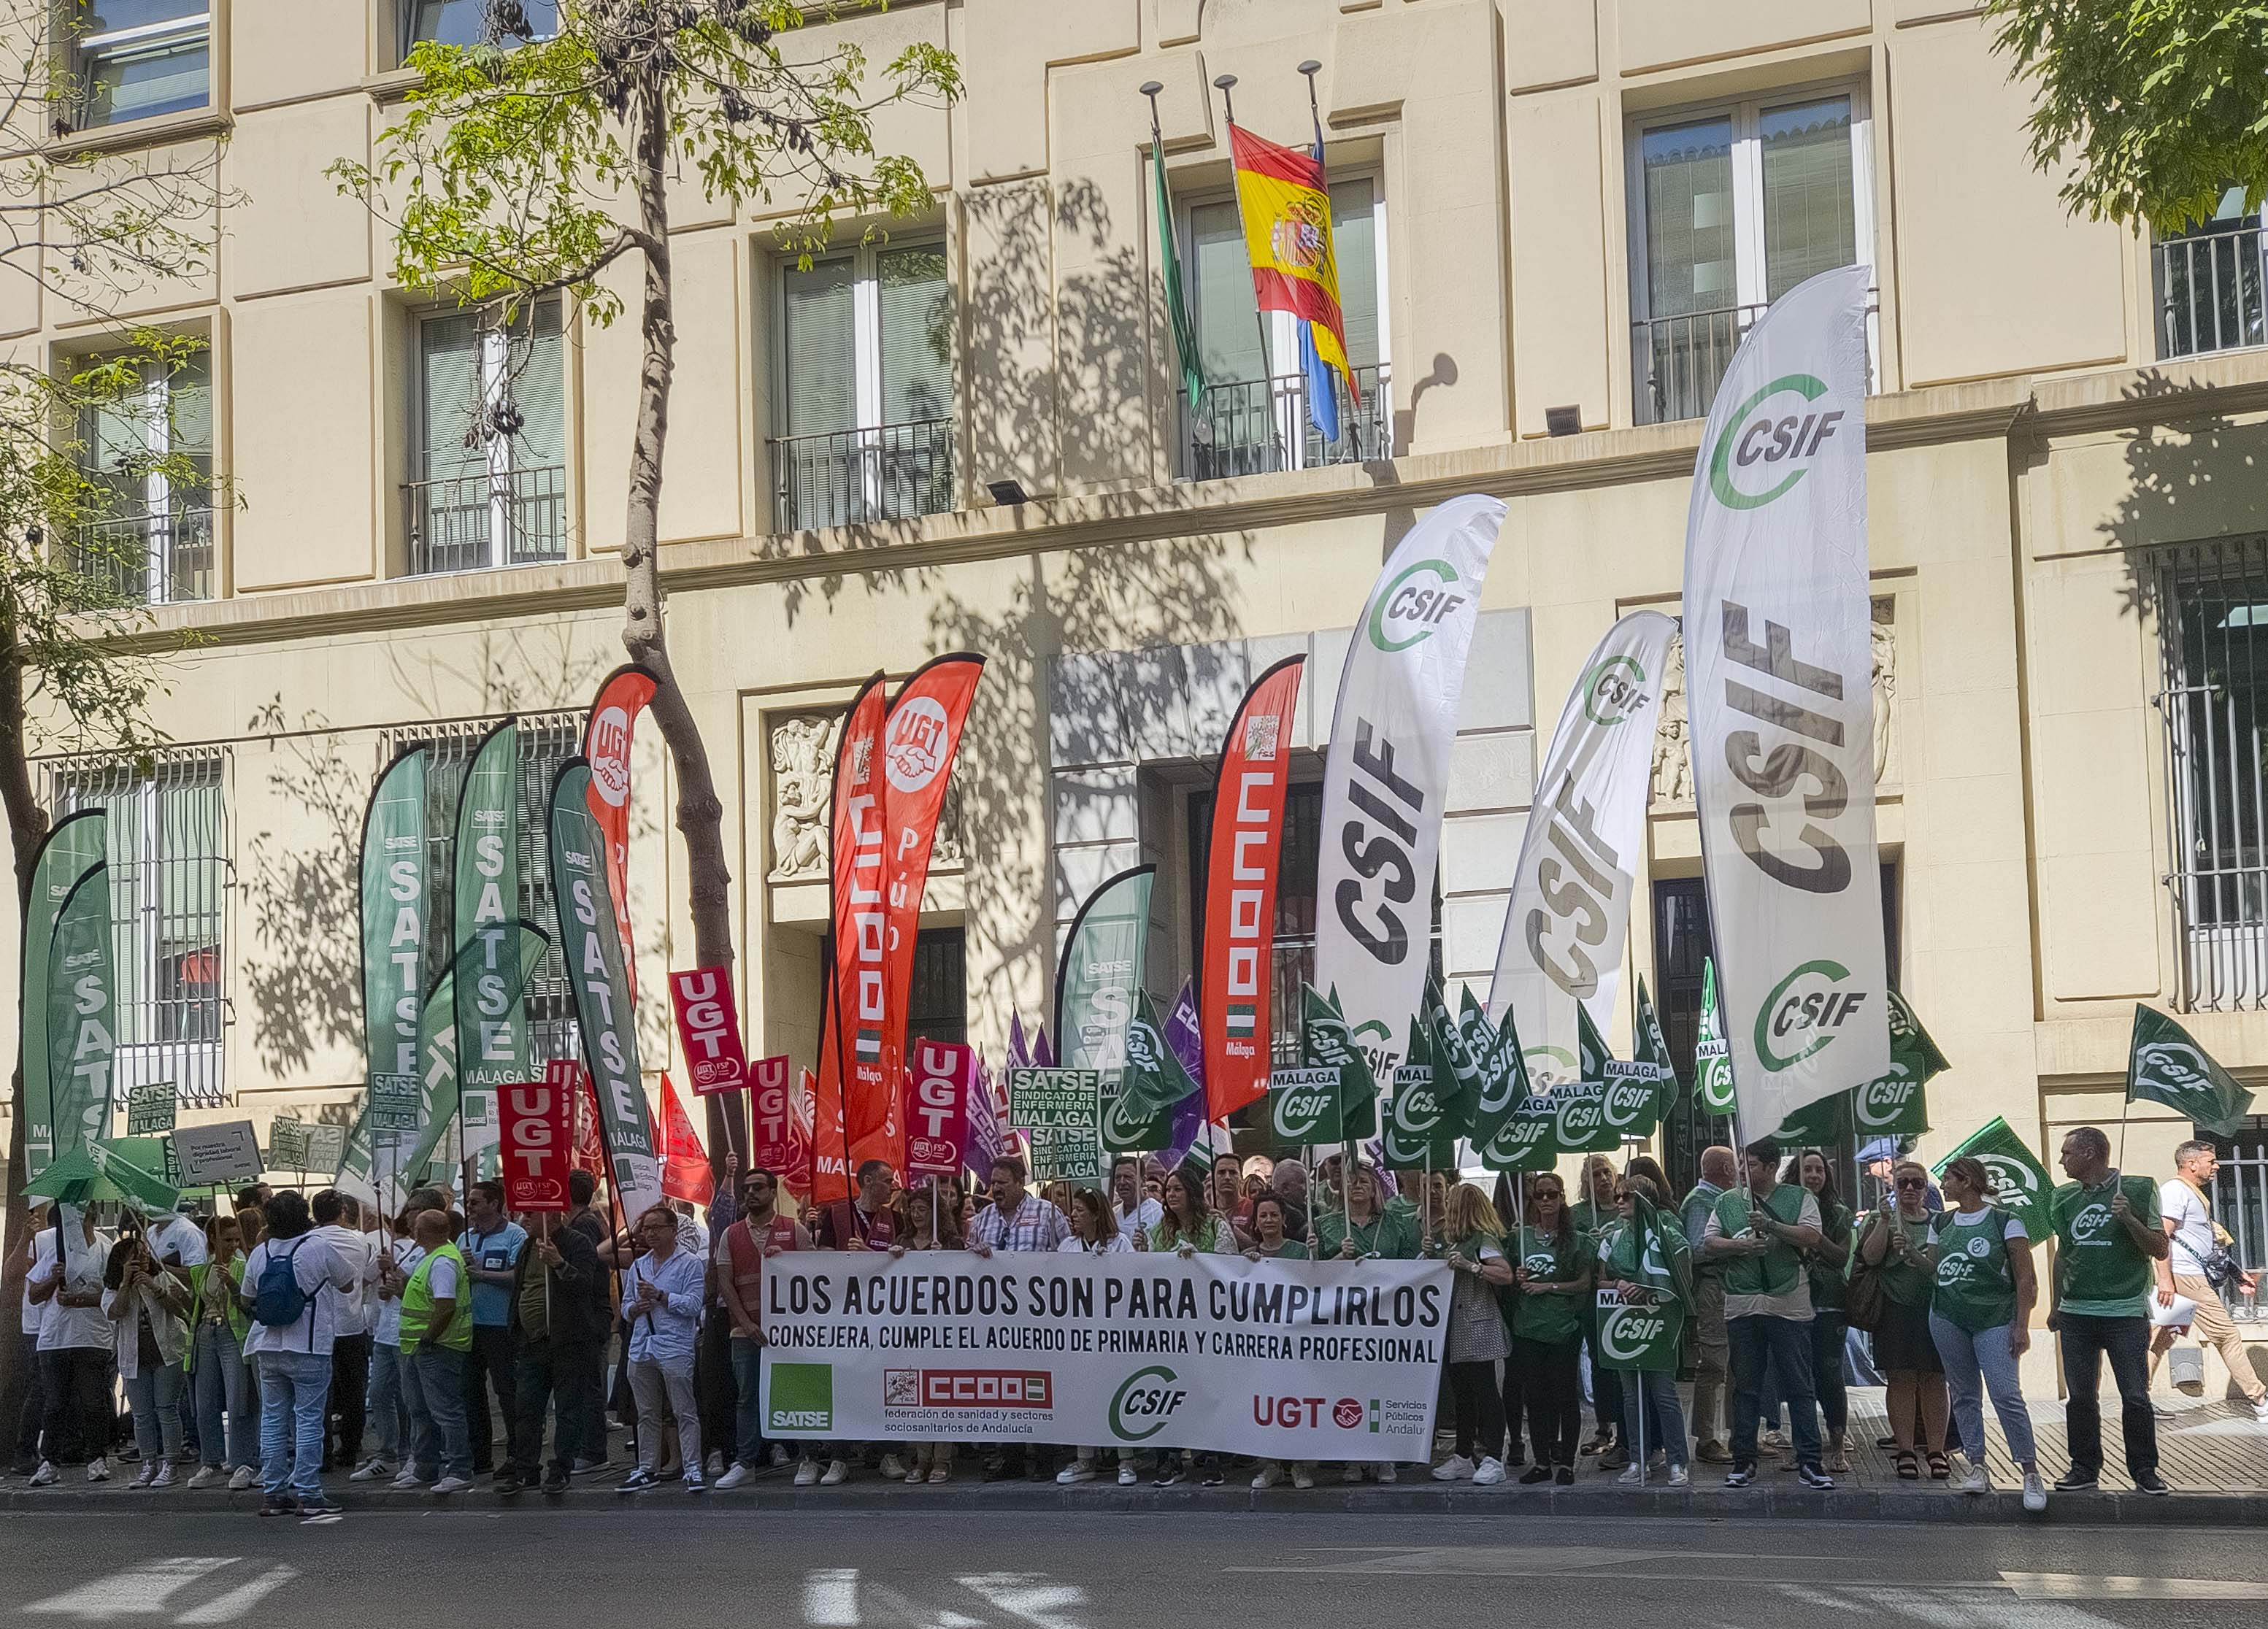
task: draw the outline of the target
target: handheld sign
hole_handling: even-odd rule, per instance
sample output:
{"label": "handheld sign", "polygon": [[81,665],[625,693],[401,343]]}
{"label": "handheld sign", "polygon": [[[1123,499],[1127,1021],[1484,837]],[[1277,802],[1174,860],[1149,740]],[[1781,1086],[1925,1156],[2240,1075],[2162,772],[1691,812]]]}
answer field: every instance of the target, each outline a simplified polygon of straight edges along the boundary
{"label": "handheld sign", "polygon": [[500,1131],[499,1155],[508,1209],[519,1211],[564,1211],[571,1207],[567,1180],[571,1167],[572,1096],[548,1074],[543,1081],[507,1085],[499,1092]]}
{"label": "handheld sign", "polygon": [[178,1098],[174,1082],[169,1081],[136,1084],[131,1090],[127,1104],[127,1136],[139,1136],[172,1131],[176,1123]]}
{"label": "handheld sign", "polygon": [[791,1056],[782,1053],[755,1061],[748,1074],[751,1168],[783,1174],[794,1163],[792,1109],[790,1090]]}
{"label": "handheld sign", "polygon": [[909,1182],[931,1176],[951,1180],[959,1175],[969,1141],[968,1100],[977,1077],[976,1054],[969,1047],[922,1039],[913,1046],[903,1123],[907,1129],[905,1170]]}
{"label": "handheld sign", "polygon": [[184,1183],[193,1186],[247,1183],[258,1179],[264,1169],[252,1121],[247,1119],[174,1129],[171,1141]]}
{"label": "handheld sign", "polygon": [[696,1095],[703,1096],[741,1090],[747,1083],[747,1067],[737,1014],[725,970],[718,966],[670,974],[671,995],[679,1036]]}

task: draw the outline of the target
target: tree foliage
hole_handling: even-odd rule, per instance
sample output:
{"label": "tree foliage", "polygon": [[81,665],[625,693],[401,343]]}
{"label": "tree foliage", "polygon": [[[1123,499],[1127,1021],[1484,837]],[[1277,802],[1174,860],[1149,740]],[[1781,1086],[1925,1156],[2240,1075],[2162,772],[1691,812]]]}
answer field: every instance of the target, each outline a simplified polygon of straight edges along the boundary
{"label": "tree foliage", "polygon": [[2268,198],[2268,4],[2229,0],[1992,0],[1987,8],[1999,47],[2035,89],[2036,106],[2027,122],[2032,158],[2043,171],[2071,170],[2060,194],[2073,212],[2150,226],[2163,233],[2212,217],[2230,186],[2243,187],[2249,210]]}

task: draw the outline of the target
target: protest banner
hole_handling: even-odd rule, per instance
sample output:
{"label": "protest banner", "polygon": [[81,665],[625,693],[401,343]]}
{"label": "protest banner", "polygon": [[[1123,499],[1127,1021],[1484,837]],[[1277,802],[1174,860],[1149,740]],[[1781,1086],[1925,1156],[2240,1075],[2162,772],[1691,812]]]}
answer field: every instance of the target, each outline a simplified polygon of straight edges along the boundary
{"label": "protest banner", "polygon": [[549,1070],[541,1081],[508,1084],[498,1092],[501,1175],[505,1186],[507,1207],[513,1211],[564,1211],[570,1208],[567,1182],[571,1146],[573,1097],[571,1090],[563,1090]]}
{"label": "protest banner", "polygon": [[749,1069],[751,1168],[782,1174],[794,1163],[792,1107],[790,1094],[791,1058],[785,1053],[756,1060]]}
{"label": "protest banner", "polygon": [[1030,1178],[1035,1182],[1064,1180],[1079,1183],[1099,1183],[1102,1175],[1102,1152],[1100,1126],[1030,1127],[1024,1132],[1030,1148]]}
{"label": "protest banner", "polygon": [[264,1170],[252,1120],[246,1119],[222,1123],[175,1128],[171,1139],[184,1184],[193,1186],[247,1183],[258,1179]]}
{"label": "protest banner", "polygon": [[924,1253],[898,1259],[797,1251],[768,1260],[763,1282],[762,1427],[769,1438],[1094,1443],[1123,1447],[1189,1448],[1292,1460],[1413,1462],[1429,1458],[1450,1291],[1449,1269],[1441,1262],[1385,1260],[1327,1264],[1227,1258]]}
{"label": "protest banner", "polygon": [[302,1120],[280,1117],[271,1122],[270,1141],[266,1161],[267,1169],[305,1173],[308,1169],[307,1126]]}
{"label": "protest banner", "polygon": [[1096,1069],[1027,1068],[1009,1070],[1009,1125],[1017,1130],[1092,1129],[1098,1124],[1101,1073]]}
{"label": "protest banner", "polygon": [[371,1076],[369,1124],[372,1132],[416,1132],[420,1122],[421,1086],[417,1076],[411,1074],[382,1074]]}
{"label": "protest banner", "polygon": [[169,1132],[176,1124],[178,1098],[174,1082],[168,1081],[135,1084],[131,1089],[127,1103],[126,1135],[137,1136]]}
{"label": "protest banner", "polygon": [[747,1062],[736,1010],[725,968],[711,967],[669,974],[671,997],[680,1041],[688,1068],[693,1090],[697,1097],[740,1091],[747,1085]]}

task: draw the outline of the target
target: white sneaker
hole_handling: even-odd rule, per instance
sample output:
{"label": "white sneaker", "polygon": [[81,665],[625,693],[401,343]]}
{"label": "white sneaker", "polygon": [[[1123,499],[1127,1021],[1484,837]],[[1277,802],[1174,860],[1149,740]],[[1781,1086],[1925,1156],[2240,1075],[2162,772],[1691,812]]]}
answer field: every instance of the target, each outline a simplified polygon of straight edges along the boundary
{"label": "white sneaker", "polygon": [[885,1480],[897,1481],[905,1479],[905,1466],[895,1453],[886,1453],[880,1461],[880,1473]]}
{"label": "white sneaker", "polygon": [[435,1497],[445,1496],[465,1491],[472,1486],[469,1479],[451,1474],[444,1476],[434,1483],[430,1491]]}
{"label": "white sneaker", "polygon": [[705,1460],[705,1473],[711,1477],[720,1477],[725,1469],[722,1449],[711,1449]]}
{"label": "white sneaker", "polygon": [[110,1479],[111,1473],[107,1457],[99,1456],[89,1463],[86,1468],[86,1480],[91,1483],[106,1482]]}
{"label": "white sneaker", "polygon": [[1472,1461],[1462,1455],[1454,1454],[1449,1458],[1432,1470],[1432,1479],[1437,1481],[1447,1482],[1472,1479],[1476,1468]]}
{"label": "white sneaker", "polygon": [[1493,1486],[1500,1484],[1506,1479],[1506,1471],[1501,1461],[1493,1457],[1484,1457],[1479,1463],[1471,1479],[1476,1486]]}
{"label": "white sneaker", "polygon": [[1645,1467],[1641,1464],[1632,1463],[1614,1479],[1617,1486],[1636,1487],[1644,1486],[1646,1479]]}
{"label": "white sneaker", "polygon": [[218,1467],[204,1466],[193,1475],[187,1485],[191,1491],[199,1491],[223,1484],[225,1479],[222,1472]]}
{"label": "white sneaker", "polygon": [[799,1464],[793,1480],[794,1486],[800,1487],[807,1487],[814,1485],[820,1480],[820,1470],[815,1461],[806,1459]]}
{"label": "white sneaker", "polygon": [[388,1484],[393,1489],[409,1491],[418,1489],[420,1485],[414,1465],[405,1465],[401,1471]]}
{"label": "white sneaker", "polygon": [[784,1443],[773,1443],[770,1449],[770,1464],[775,1467],[784,1467],[790,1463],[792,1457]]}
{"label": "white sneaker", "polygon": [[144,1461],[137,1476],[129,1486],[136,1489],[149,1488],[155,1484],[158,1468],[155,1461]]}
{"label": "white sneaker", "polygon": [[1118,1468],[1117,1478],[1118,1485],[1122,1486],[1132,1486],[1138,1483],[1138,1475],[1131,1461],[1122,1461]]}
{"label": "white sneaker", "polygon": [[1294,1463],[1292,1472],[1292,1486],[1299,1491],[1311,1491],[1315,1486],[1314,1475],[1309,1466],[1302,1463]]}
{"label": "white sneaker", "polygon": [[59,1480],[59,1471],[51,1462],[42,1461],[30,1479],[29,1486],[52,1486]]}
{"label": "white sneaker", "polygon": [[2250,1404],[2251,1412],[2254,1419],[2258,1421],[2268,1422],[2268,1395]]}
{"label": "white sneaker", "polygon": [[844,1460],[838,1458],[831,1461],[823,1475],[819,1479],[821,1486],[830,1486],[841,1485],[849,1479],[850,1467]]}
{"label": "white sneaker", "polygon": [[716,1480],[715,1486],[720,1491],[727,1491],[740,1486],[748,1479],[749,1473],[747,1467],[736,1462]]}
{"label": "white sneaker", "polygon": [[701,1471],[688,1466],[683,1472],[681,1479],[684,1489],[688,1494],[700,1494],[705,1492],[707,1485]]}
{"label": "white sneaker", "polygon": [[1282,1485],[1286,1479],[1283,1467],[1275,1461],[1263,1461],[1249,1485],[1253,1490],[1265,1490]]}
{"label": "white sneaker", "polygon": [[1689,1485],[1690,1478],[1688,1467],[1683,1465],[1678,1465],[1671,1468],[1669,1474],[1668,1484],[1671,1487],[1683,1487]]}
{"label": "white sneaker", "polygon": [[1389,1463],[1381,1464],[1378,1469],[1377,1479],[1379,1483],[1388,1485],[1395,1484],[1397,1479],[1397,1471],[1395,1464]]}
{"label": "white sneaker", "polygon": [[2154,1401],[2152,1405],[2154,1418],[2161,1421],[2169,1421],[2177,1418],[2176,1411],[2163,1403]]}
{"label": "white sneaker", "polygon": [[394,1473],[393,1467],[383,1457],[372,1457],[350,1473],[349,1479],[355,1482],[362,1482],[382,1479],[390,1479]]}
{"label": "white sneaker", "polygon": [[147,1486],[154,1489],[170,1488],[174,1484],[174,1469],[170,1460],[159,1462],[155,1476],[148,1480]]}
{"label": "white sneaker", "polygon": [[1359,1484],[1365,1480],[1365,1471],[1362,1464],[1351,1462],[1345,1465],[1342,1476],[1343,1482],[1349,1485]]}
{"label": "white sneaker", "polygon": [[232,1492],[244,1492],[253,1487],[256,1480],[256,1472],[252,1466],[239,1466],[232,1476],[229,1484],[229,1490]]}
{"label": "white sneaker", "polygon": [[2044,1511],[2048,1501],[2047,1488],[2036,1470],[2025,1472],[2022,1493],[2022,1506],[2027,1512],[2036,1514]]}
{"label": "white sneaker", "polygon": [[1090,1461],[1079,1458],[1060,1471],[1056,1477],[1057,1484],[1063,1486],[1079,1485],[1095,1479],[1096,1473]]}
{"label": "white sneaker", "polygon": [[1990,1492],[1990,1481],[1986,1469],[1983,1464],[1973,1461],[1965,1461],[1966,1468],[1965,1474],[1955,1479],[1952,1485],[1955,1491],[1968,1495],[1982,1495]]}

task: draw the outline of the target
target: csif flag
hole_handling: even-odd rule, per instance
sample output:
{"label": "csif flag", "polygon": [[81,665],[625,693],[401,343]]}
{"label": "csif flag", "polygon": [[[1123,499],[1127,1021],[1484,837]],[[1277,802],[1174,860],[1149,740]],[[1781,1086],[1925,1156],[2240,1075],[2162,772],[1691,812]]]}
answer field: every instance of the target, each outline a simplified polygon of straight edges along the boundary
{"label": "csif flag", "polygon": [[1991,1182],[1990,1202],[2015,1214],[2024,1224],[2028,1234],[2035,1240],[2048,1239],[2055,1234],[2051,1204],[2056,1185],[2036,1156],[2001,1116],[1997,1116],[1955,1147],[1931,1168],[1933,1176],[1940,1179],[1954,1158],[1974,1157],[1984,1166]]}
{"label": "csif flag", "polygon": [[1335,995],[1327,998],[1309,985],[1302,987],[1303,1012],[1301,1060],[1302,1071],[1332,1070],[1333,1110],[1327,1122],[1318,1128],[1322,1134],[1312,1139],[1315,1143],[1362,1142],[1377,1135],[1379,1087],[1374,1071],[1365,1051],[1356,1044]]}
{"label": "csif flag", "polygon": [[1636,981],[1634,1020],[1634,1060],[1648,1069],[1656,1087],[1655,1115],[1657,1121],[1667,1119],[1675,1105],[1680,1087],[1668,1047],[1642,974]]}
{"label": "csif flag", "polygon": [[1585,1062],[1585,1083],[1596,1082],[1602,1090],[1602,1118],[1620,1142],[1650,1139],[1659,1126],[1660,1088],[1652,1066],[1643,1061],[1627,1061],[1615,1058],[1584,1008],[1579,1014],[1580,1045]]}
{"label": "csif flag", "polygon": [[1722,1000],[1744,1120],[1775,1126],[1808,1104],[1883,1075],[1889,1068],[1888,975],[1876,841],[1864,413],[1869,375],[1865,312],[1871,268],[1853,266],[1813,276],[1776,302],[1746,337],[1719,390],[1701,440],[1690,505],[1683,594],[1691,752],[1712,933],[1724,972]]}
{"label": "csif flag", "polygon": [[586,718],[581,748],[591,767],[590,811],[604,838],[608,884],[622,943],[625,977],[634,995],[636,986],[635,951],[630,923],[628,881],[628,850],[631,787],[631,749],[636,723],[659,687],[655,674],[635,663],[616,669],[600,684]]}
{"label": "csif flag", "polygon": [[1419,1016],[1435,1077],[1434,1091],[1443,1119],[1444,1131],[1454,1141],[1471,1134],[1483,1090],[1482,1070],[1484,1050],[1494,1036],[1469,987],[1464,989],[1462,1011],[1453,1019],[1439,982],[1428,973]]}
{"label": "csif flag", "polygon": [[1703,997],[1698,1020],[1695,1064],[1697,1098],[1705,1113],[1721,1118],[1735,1112],[1734,1079],[1729,1046],[1725,1038],[1723,1009],[1719,999],[1713,958],[1705,958]]}
{"label": "csif flag", "polygon": [[1484,1163],[1490,1163],[1490,1151],[1515,1114],[1534,1095],[1519,1040],[1513,1013],[1507,1008],[1482,1056],[1482,1088],[1476,1109],[1470,1139]]}
{"label": "csif flag", "polygon": [[[49,1044],[50,1015],[58,1009],[63,983],[51,963],[56,925],[63,906],[88,871],[105,862],[108,820],[103,809],[95,806],[63,817],[44,836],[33,862],[31,887],[25,906],[19,972],[19,1055],[24,1083],[27,1171],[34,1178],[45,1170],[58,1151],[55,1082]],[[74,1126],[70,1142],[78,1141]]]}
{"label": "csif flag", "polygon": [[1418,1006],[1431,945],[1432,899],[1459,703],[1484,579],[1506,507],[1497,499],[1468,495],[1440,504],[1407,533],[1385,563],[1352,633],[1337,692],[1322,802],[1314,985],[1340,996],[1348,1031],[1377,1075],[1388,1077],[1400,1059],[1403,1024]]}
{"label": "csif flag", "polygon": [[1617,620],[1593,651],[1562,709],[1542,771],[1517,861],[1491,990],[1491,1012],[1516,1011],[1531,1075],[1543,1090],[1576,1078],[1578,1007],[1596,1024],[1611,1021],[1622,966],[1636,871],[1641,862],[1658,714],[1675,622],[1658,612],[1640,611]]}
{"label": "csif flag", "polygon": [[[1174,1106],[1200,1090],[1197,1084],[1167,1041],[1163,1026],[1148,992],[1137,989],[1134,998],[1134,1015],[1125,1028],[1117,1100],[1125,1116],[1149,1119],[1169,1115]],[[1153,1150],[1165,1145],[1162,1141],[1150,1145]],[[1108,1096],[1107,1078],[1104,1096]]]}
{"label": "csif flag", "polygon": [[460,1116],[465,1134],[460,1157],[477,1159],[482,1175],[495,1174],[499,1132],[495,1093],[504,1085],[529,1080],[535,1074],[523,993],[533,969],[520,965],[520,936],[515,930],[520,875],[518,834],[518,731],[509,717],[481,740],[466,773],[459,800],[453,850],[453,989]]}
{"label": "csif flag", "polygon": [[2253,1112],[2251,1093],[2234,1079],[2174,1020],[2138,1002],[2132,1035],[2126,1101],[2148,1100],[2174,1110],[2177,1114],[2220,1137],[2228,1138]]}
{"label": "csif flag", "polygon": [[1632,1185],[1632,1216],[1609,1231],[1602,1262],[1602,1279],[1636,1287],[1641,1293],[1634,1297],[1602,1287],[1596,1294],[1596,1346],[1602,1366],[1611,1370],[1659,1370],[1675,1375],[1684,1310],[1691,1296],[1690,1252],[1675,1213],[1656,1205]]}
{"label": "csif flag", "polygon": [[858,691],[838,733],[831,796],[829,866],[833,966],[828,1008],[832,1021],[822,1036],[816,1118],[818,1200],[848,1197],[853,1143],[887,1135],[895,1119],[898,1082],[884,1077],[881,1062],[887,914],[885,901],[884,800],[880,748],[887,709],[883,675],[878,671]]}
{"label": "csif flag", "polygon": [[1784,1144],[1842,1148],[1853,1138],[1918,1136],[1929,1131],[1926,1082],[1950,1067],[1900,994],[1889,991],[1890,1069],[1882,1077],[1852,1090],[1813,1103],[1784,1122],[1774,1136]]}
{"label": "csif flag", "polygon": [[1224,1120],[1265,1093],[1271,1063],[1272,959],[1279,860],[1298,694],[1305,658],[1294,656],[1271,666],[1252,683],[1229,723],[1218,767],[1210,831],[1200,1003],[1208,1119]]}
{"label": "csif flag", "polygon": [[1442,1098],[1444,1072],[1438,1068],[1430,1027],[1412,1016],[1404,1061],[1395,1072],[1393,1094],[1386,1114],[1381,1140],[1385,1164],[1393,1170],[1455,1170],[1458,1131]]}

